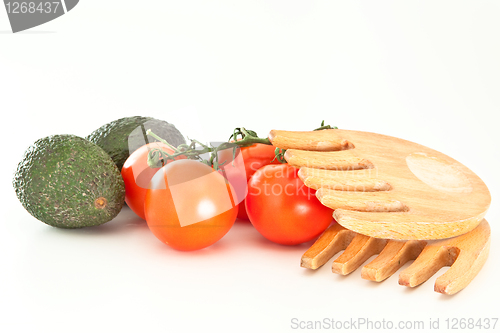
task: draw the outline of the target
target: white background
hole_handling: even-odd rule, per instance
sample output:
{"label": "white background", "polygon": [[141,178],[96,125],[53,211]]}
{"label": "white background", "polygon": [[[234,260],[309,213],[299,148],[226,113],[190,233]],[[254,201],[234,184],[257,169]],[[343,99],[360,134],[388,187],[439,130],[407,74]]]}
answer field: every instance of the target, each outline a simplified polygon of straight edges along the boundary
{"label": "white background", "polygon": [[[6,12],[0,8],[0,102],[3,150],[1,186],[2,212],[0,227],[0,332],[149,332],[284,332],[291,331],[291,319],[313,320],[367,317],[373,320],[423,320],[427,326],[430,318],[440,318],[442,330],[448,317],[500,317],[497,302],[499,295],[499,176],[500,46],[500,3],[496,1],[263,1],[177,1],[82,0],[69,14],[20,34],[11,34]],[[493,199],[487,218],[492,226],[491,256],[478,276],[465,290],[452,297],[434,293],[433,282],[446,268],[415,290],[399,286],[397,274],[380,284],[363,280],[358,270],[346,277],[332,275],[329,263],[314,273],[299,267],[300,257],[310,244],[287,248],[267,242],[250,224],[239,223],[217,244],[205,250],[189,253],[176,252],[157,240],[142,221],[126,208],[117,219],[103,226],[81,230],[60,230],[45,225],[29,215],[17,201],[10,181],[24,150],[37,139],[52,134],[69,133],[84,136],[108,121],[135,115],[151,116],[172,122],[187,136],[204,140],[226,140],[234,127],[245,126],[265,136],[270,129],[307,130],[317,127],[322,120],[339,128],[372,131],[411,140],[443,152],[474,170],[489,186]]]}

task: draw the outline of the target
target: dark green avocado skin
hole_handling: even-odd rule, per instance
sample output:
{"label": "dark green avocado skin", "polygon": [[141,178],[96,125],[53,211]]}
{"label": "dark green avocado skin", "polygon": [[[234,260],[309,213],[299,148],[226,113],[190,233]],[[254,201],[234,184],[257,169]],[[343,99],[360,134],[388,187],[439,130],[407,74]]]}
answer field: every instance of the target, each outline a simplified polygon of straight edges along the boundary
{"label": "dark green avocado skin", "polygon": [[121,172],[124,163],[131,153],[144,144],[159,141],[150,136],[146,136],[145,132],[149,129],[175,147],[186,142],[182,135],[173,124],[150,117],[135,116],[118,119],[102,126],[90,134],[86,139],[96,144],[100,147],[105,150],[115,163]]}
{"label": "dark green avocado skin", "polygon": [[36,218],[49,225],[62,228],[79,228],[100,225],[113,219],[120,211],[124,202],[125,191],[124,182],[119,171],[113,161],[106,152],[96,145],[82,138],[72,135],[54,135],[39,140],[27,149],[17,168],[14,178],[13,183],[18,199],[27,211]]}

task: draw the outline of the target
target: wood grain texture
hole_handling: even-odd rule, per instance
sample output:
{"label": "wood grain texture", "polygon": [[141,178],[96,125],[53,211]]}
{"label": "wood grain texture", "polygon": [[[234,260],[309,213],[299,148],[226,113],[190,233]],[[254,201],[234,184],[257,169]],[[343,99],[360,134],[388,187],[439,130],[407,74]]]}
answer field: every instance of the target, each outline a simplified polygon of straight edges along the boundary
{"label": "wood grain texture", "polygon": [[339,208],[358,211],[369,212],[404,212],[410,209],[400,201],[394,199],[391,192],[365,192],[349,191],[345,192],[323,188],[317,190],[316,195],[322,204],[333,209],[339,209]]}
{"label": "wood grain texture", "polygon": [[343,253],[332,263],[332,271],[338,274],[345,275],[349,274],[358,268],[368,259],[373,255],[380,253],[386,244],[388,240],[374,238],[359,234],[357,234]]}
{"label": "wood grain texture", "polygon": [[297,167],[311,167],[320,169],[339,170],[350,170],[369,169],[374,167],[370,161],[364,158],[356,156],[353,152],[353,150],[347,150],[336,152],[324,152],[308,151],[293,149],[288,149],[285,153],[285,158],[290,165]]}
{"label": "wood grain texture", "polygon": [[346,249],[356,235],[357,234],[341,226],[337,222],[328,227],[313,245],[302,257],[300,266],[315,270],[323,265],[337,253]]}
{"label": "wood grain texture", "polygon": [[476,277],[488,257],[491,239],[490,226],[484,218],[479,225],[471,231],[460,236],[443,240],[401,241],[377,239],[354,233],[336,223],[329,227],[303,255],[301,261],[301,266],[311,269],[317,269],[326,263],[336,254],[342,250],[346,251],[332,263],[332,272],[344,275],[349,274],[358,268],[372,255],[379,253],[377,257],[362,268],[361,276],[366,279],[378,282],[385,280],[392,275],[409,260],[415,260],[411,265],[399,274],[399,284],[409,287],[415,287],[426,281],[443,266],[451,266],[448,271],[436,279],[434,290],[440,293],[451,295],[456,293],[465,288]]}
{"label": "wood grain texture", "polygon": [[467,286],[474,278],[482,268],[489,254],[491,239],[491,233],[490,226],[484,218],[479,225],[471,231],[460,236],[444,240],[429,242],[413,264],[400,273],[399,283],[406,286],[413,287],[419,285],[424,282],[435,272],[444,266],[451,266],[449,270],[437,279],[434,287],[436,292],[447,294],[454,294]]}
{"label": "wood grain texture", "polygon": [[[274,146],[287,149],[285,156],[289,164],[301,168],[299,176],[308,187],[325,190],[318,191],[318,196],[325,205],[334,209],[334,218],[343,226],[353,231],[372,237],[399,240],[413,240],[442,239],[461,235],[475,228],[483,219],[490,205],[491,197],[487,187],[481,179],[469,169],[455,160],[441,153],[424,146],[408,141],[388,136],[373,133],[335,129],[309,132],[271,131],[269,136]],[[366,192],[370,195],[347,196],[352,192]],[[341,145],[342,141],[351,143]]]}
{"label": "wood grain texture", "polygon": [[387,191],[392,189],[391,185],[387,182],[375,176],[376,170],[368,169],[345,171],[336,171],[312,168],[302,167],[298,173],[299,178],[309,187],[315,189],[323,188],[341,191],[359,191],[363,192],[380,191]]}
{"label": "wood grain texture", "polygon": [[283,149],[288,149],[292,148],[296,149],[312,151],[335,151],[355,148],[352,143],[339,137],[329,135],[329,133],[325,131],[297,132],[273,130],[269,134],[269,138],[274,145]]}
{"label": "wood grain texture", "polygon": [[380,255],[362,269],[361,274],[362,278],[373,281],[380,282],[391,276],[400,268],[410,260],[415,260],[427,244],[427,241],[398,241],[392,240],[387,243],[385,248],[381,251]]}

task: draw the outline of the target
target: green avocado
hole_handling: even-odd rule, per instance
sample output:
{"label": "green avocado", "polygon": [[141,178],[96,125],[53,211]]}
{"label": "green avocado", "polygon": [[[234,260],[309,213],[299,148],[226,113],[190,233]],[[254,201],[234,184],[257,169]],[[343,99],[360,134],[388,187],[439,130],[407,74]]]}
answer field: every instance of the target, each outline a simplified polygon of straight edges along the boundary
{"label": "green avocado", "polygon": [[125,189],[124,182],[118,169],[106,152],[98,146],[82,138],[72,135],[54,135],[39,140],[27,149],[17,168],[14,178],[13,183],[18,199],[27,211],[36,218],[49,225],[62,228],[79,228],[100,225],[113,219],[120,211],[124,203]]}
{"label": "green avocado", "polygon": [[185,143],[185,139],[173,124],[164,121],[149,117],[134,116],[118,119],[102,126],[90,134],[86,139],[96,144],[107,152],[121,172],[124,163],[131,153],[140,147],[148,143],[159,141],[145,134],[149,128],[160,137],[175,147]]}

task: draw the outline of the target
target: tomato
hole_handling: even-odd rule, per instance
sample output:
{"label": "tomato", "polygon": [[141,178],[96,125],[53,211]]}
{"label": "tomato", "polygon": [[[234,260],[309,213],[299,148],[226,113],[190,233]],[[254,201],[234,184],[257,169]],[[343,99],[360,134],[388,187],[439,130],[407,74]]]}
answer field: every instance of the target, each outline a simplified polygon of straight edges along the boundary
{"label": "tomato", "polygon": [[286,164],[268,165],[258,170],[251,178],[248,183],[248,194],[246,198],[246,208],[251,222],[260,233],[268,239],[279,244],[288,245],[295,245],[315,239],[329,226],[332,221],[333,210],[321,204],[315,195],[315,190],[306,187],[298,176],[298,169]]}
{"label": "tomato", "polygon": [[148,226],[155,236],[163,242],[178,250],[190,251],[204,248],[213,244],[223,237],[231,228],[237,216],[238,206],[235,202],[235,196],[233,188],[220,173],[216,172],[210,167],[198,161],[184,159],[169,163],[158,171],[151,180],[150,187],[146,192],[145,205],[145,213]]}
{"label": "tomato", "polygon": [[274,151],[275,147],[263,144],[255,144],[251,146],[239,148],[239,153],[237,154],[235,159],[233,159],[233,149],[231,148],[225,149],[218,152],[219,163],[223,163],[219,171],[232,185],[236,191],[237,195],[237,202],[239,203],[238,218],[248,221],[244,200],[247,193],[247,183],[250,177],[260,168],[271,163],[279,164],[278,160],[274,160],[275,155]]}
{"label": "tomato", "polygon": [[[256,144],[246,147],[241,147],[241,153],[244,161],[244,165],[247,179],[247,182],[253,174],[259,169],[264,166],[270,164],[280,164],[280,162],[275,159],[275,147],[271,145],[261,144]],[[244,201],[241,201],[238,213],[238,218],[245,220],[249,220],[248,216]]]}
{"label": "tomato", "polygon": [[[158,142],[153,142],[145,145],[139,148],[132,153],[125,162],[122,168],[121,172],[125,185],[125,189],[126,193],[125,198],[125,202],[140,218],[145,219],[144,206],[144,201],[147,188],[153,176],[160,168],[150,168],[147,163],[148,152],[152,149],[159,148],[172,155],[173,151],[168,145]],[[181,156],[177,159],[185,158]]]}

